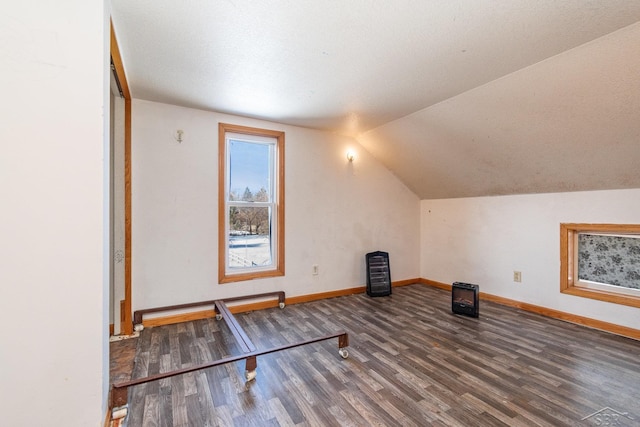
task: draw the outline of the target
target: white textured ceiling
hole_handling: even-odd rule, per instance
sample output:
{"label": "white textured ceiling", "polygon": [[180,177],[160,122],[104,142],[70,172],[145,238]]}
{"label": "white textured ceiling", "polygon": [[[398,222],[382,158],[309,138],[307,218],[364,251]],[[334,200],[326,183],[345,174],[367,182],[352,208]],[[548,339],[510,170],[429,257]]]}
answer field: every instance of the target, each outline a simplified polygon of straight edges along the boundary
{"label": "white textured ceiling", "polygon": [[436,198],[640,187],[640,53],[640,0],[410,0],[376,1],[366,0],[294,1],[204,0],[184,2],[161,0],[112,0],[112,18],[133,97],[234,114],[353,135],[421,198]]}

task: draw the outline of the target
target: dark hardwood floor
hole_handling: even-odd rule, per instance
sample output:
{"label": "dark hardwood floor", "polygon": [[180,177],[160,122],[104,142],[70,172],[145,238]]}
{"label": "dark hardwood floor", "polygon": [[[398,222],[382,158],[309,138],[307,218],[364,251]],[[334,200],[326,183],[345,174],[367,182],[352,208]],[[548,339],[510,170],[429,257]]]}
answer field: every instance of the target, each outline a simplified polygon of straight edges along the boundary
{"label": "dark hardwood floor", "polygon": [[137,338],[131,338],[122,340],[110,342],[110,378],[111,384],[130,380],[131,379],[137,346]]}
{"label": "dark hardwood floor", "polygon": [[[236,315],[237,319],[259,350],[344,329],[350,334],[349,359],[338,356],[337,339],[258,357],[258,378],[245,385],[243,361],[134,387],[130,389],[127,426],[370,426],[522,426],[605,425],[640,426],[640,342],[481,300],[479,319],[452,315],[449,292],[421,285],[394,288],[392,297],[371,298],[361,294]],[[241,353],[224,321],[209,319],[143,330],[137,342],[133,379]]]}

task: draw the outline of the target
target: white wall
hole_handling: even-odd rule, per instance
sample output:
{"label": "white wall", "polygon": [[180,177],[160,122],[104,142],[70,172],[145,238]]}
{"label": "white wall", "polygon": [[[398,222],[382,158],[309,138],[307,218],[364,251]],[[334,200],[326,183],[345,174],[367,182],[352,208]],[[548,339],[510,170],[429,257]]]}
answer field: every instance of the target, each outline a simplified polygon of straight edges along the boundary
{"label": "white wall", "polygon": [[[365,281],[364,254],[377,249],[390,252],[392,281],[419,277],[419,199],[352,139],[318,131],[134,99],[132,107],[132,288],[134,309],[279,290],[284,290],[289,297],[365,285]],[[218,125],[219,121],[285,131],[286,196],[286,276],[220,285],[217,280],[217,199]],[[357,159],[350,165],[346,158],[348,147],[357,151]],[[180,144],[172,137],[177,129],[185,130],[184,141]],[[311,275],[313,263],[319,265],[319,276]]]}
{"label": "white wall", "polygon": [[104,419],[108,357],[107,301],[105,297],[108,286],[104,269],[105,231],[105,147],[109,147],[105,134],[106,71],[105,6],[104,1],[37,1],[6,4],[0,16],[0,93],[0,140],[3,144],[0,159],[0,263],[2,341],[0,347],[0,424],[10,426],[100,426]]}
{"label": "white wall", "polygon": [[113,120],[112,183],[113,187],[112,220],[112,228],[111,241],[113,254],[111,259],[112,275],[112,286],[110,296],[110,321],[114,326],[114,334],[118,335],[120,331],[120,301],[124,299],[125,281],[125,209],[124,202],[125,198],[124,137],[125,101],[117,95],[113,100]]}
{"label": "white wall", "polygon": [[[459,281],[479,284],[483,292],[624,326],[640,329],[640,309],[563,294],[559,290],[560,270],[559,229],[560,223],[640,223],[640,189],[492,197],[426,200],[421,201],[421,256],[420,269],[421,277],[446,283]],[[513,282],[513,271],[522,271],[522,283]]]}

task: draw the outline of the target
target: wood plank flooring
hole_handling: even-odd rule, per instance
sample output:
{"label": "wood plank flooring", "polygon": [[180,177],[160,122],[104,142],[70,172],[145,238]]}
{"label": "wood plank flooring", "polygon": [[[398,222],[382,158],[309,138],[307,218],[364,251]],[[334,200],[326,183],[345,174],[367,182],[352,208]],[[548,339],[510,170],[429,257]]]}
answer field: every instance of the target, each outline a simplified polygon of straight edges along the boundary
{"label": "wood plank flooring", "polygon": [[[451,314],[449,292],[421,285],[394,288],[392,297],[371,298],[361,294],[236,315],[237,319],[259,350],[344,329],[350,334],[349,359],[338,356],[337,339],[259,357],[257,379],[245,385],[243,361],[130,388],[127,426],[399,426],[558,426],[603,425],[603,415],[617,416],[615,425],[640,426],[640,342],[483,301],[478,319]],[[145,329],[137,342],[133,379],[241,353],[224,321],[210,319]],[[603,409],[589,419],[582,419]]]}
{"label": "wood plank flooring", "polygon": [[130,380],[132,372],[137,346],[137,338],[131,338],[122,340],[110,342],[109,346],[110,358],[110,380],[111,384]]}

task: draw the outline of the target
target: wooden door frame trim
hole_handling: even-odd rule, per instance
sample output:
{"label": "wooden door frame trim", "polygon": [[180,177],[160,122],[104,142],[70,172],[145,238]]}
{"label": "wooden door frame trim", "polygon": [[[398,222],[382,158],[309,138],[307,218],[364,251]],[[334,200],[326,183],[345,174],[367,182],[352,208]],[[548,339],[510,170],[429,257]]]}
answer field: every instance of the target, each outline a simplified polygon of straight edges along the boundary
{"label": "wooden door frame trim", "polygon": [[125,255],[124,259],[125,265],[124,313],[121,313],[121,317],[120,334],[129,335],[133,334],[132,309],[132,302],[131,298],[132,290],[132,270],[131,239],[132,235],[131,208],[131,103],[131,97],[127,80],[115,33],[112,22],[110,22],[110,52],[113,65],[113,70],[119,81],[125,103],[124,140],[124,150],[125,198],[124,202],[125,208]]}

